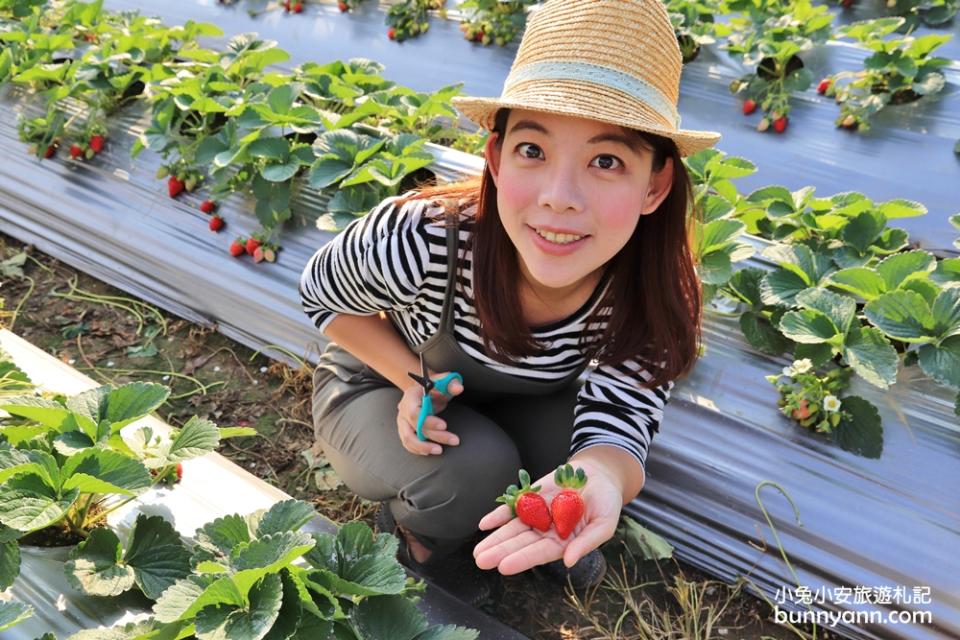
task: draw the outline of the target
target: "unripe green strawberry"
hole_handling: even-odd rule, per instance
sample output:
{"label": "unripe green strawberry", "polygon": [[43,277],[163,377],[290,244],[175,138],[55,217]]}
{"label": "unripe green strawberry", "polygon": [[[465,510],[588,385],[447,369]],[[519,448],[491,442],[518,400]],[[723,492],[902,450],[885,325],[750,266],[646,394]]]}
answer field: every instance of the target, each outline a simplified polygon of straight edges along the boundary
{"label": "unripe green strawberry", "polygon": [[555,471],[554,480],[557,486],[564,488],[551,500],[550,509],[552,519],[558,535],[561,539],[565,539],[573,532],[585,513],[585,505],[578,490],[584,486],[587,480],[586,475],[582,468],[574,469],[569,463],[561,466]]}
{"label": "unripe green strawberry", "polygon": [[169,175],[169,169],[165,166],[160,166],[155,174],[157,179],[163,179]]}
{"label": "unripe green strawberry", "polygon": [[509,505],[514,515],[527,525],[543,532],[549,531],[551,524],[551,516],[545,500],[538,492],[542,489],[539,485],[531,487],[529,472],[520,468],[519,475],[521,485],[520,489],[515,485],[510,485],[505,493],[495,501]]}

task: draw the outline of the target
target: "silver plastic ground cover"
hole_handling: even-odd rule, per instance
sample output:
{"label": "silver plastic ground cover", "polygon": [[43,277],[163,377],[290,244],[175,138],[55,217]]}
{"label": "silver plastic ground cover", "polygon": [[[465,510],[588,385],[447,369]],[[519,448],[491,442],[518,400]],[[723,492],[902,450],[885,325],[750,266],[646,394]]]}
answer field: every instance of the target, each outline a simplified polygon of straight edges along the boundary
{"label": "silver plastic ground cover", "polygon": [[[879,114],[871,131],[855,134],[834,126],[840,110],[833,100],[816,94],[813,88],[795,98],[786,134],[755,132],[760,116],[743,117],[739,99],[730,93],[727,85],[746,71],[714,46],[704,49],[695,61],[685,66],[682,78],[680,108],[683,128],[715,130],[722,134],[719,149],[754,161],[759,171],[740,182],[746,190],[777,183],[795,189],[814,184],[821,195],[857,190],[878,201],[905,197],[925,204],[930,215],[895,222],[928,250],[954,255],[958,253],[952,242],[959,235],[946,219],[960,210],[960,158],[951,151],[960,136],[960,19],[944,28],[921,27],[916,33],[952,33],[955,37],[935,53],[955,61],[945,71],[948,83],[941,94],[915,103],[887,108]],[[423,92],[463,81],[465,95],[499,96],[518,45],[485,47],[465,42],[456,21],[433,19],[427,35],[397,44],[386,39],[383,8],[370,1],[349,15],[342,15],[334,4],[307,5],[307,14],[287,15],[281,9],[252,18],[246,12],[247,0],[225,8],[210,0],[182,0],[173,4],[140,0],[106,0],[108,9],[138,9],[161,18],[168,24],[180,24],[189,19],[216,23],[228,36],[253,31],[276,41],[292,55],[287,68],[303,62],[364,57],[383,62],[387,78]],[[868,52],[851,44],[831,44],[802,55],[815,80],[839,70],[858,70]],[[836,24],[878,16],[879,4],[861,1],[853,12],[844,13],[832,5]]]}
{"label": "silver plastic ground cover", "polygon": [[[188,540],[199,527],[216,518],[235,513],[246,514],[259,509],[266,509],[289,496],[218,454],[209,455],[184,462],[183,480],[174,488],[153,489],[109,517],[122,540],[128,536],[139,513],[164,516]],[[101,598],[83,595],[67,585],[62,568],[69,549],[24,547],[20,575],[5,594],[33,606],[34,616],[0,635],[3,640],[32,640],[47,632],[54,632],[60,640],[79,630],[113,626],[140,619],[149,613],[149,601],[131,592],[116,598]],[[45,389],[72,394],[97,386],[95,382],[7,330],[0,330],[0,345],[31,378]],[[455,624],[480,630],[480,639],[524,640],[525,636],[453,598],[437,587],[430,585],[417,606],[432,624]],[[336,525],[319,515],[304,527],[303,531],[336,533]],[[151,417],[136,423],[137,427],[149,424],[158,434],[170,427]]]}

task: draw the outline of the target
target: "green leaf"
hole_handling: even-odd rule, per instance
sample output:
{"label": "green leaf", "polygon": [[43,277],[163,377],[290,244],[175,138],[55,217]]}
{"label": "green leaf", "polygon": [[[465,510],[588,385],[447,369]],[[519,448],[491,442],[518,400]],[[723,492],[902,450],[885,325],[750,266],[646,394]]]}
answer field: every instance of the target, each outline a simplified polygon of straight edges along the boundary
{"label": "green leaf", "polygon": [[479,631],[453,625],[437,625],[427,629],[415,637],[413,640],[474,640],[479,637]]}
{"label": "green leaf", "polygon": [[877,264],[876,271],[885,281],[887,290],[897,289],[909,277],[918,273],[931,273],[936,267],[936,257],[924,251],[918,250],[890,255]]}
{"label": "green leaf", "polygon": [[842,269],[830,275],[828,281],[831,285],[859,296],[865,300],[869,301],[874,299],[886,292],[887,287],[883,277],[874,270],[864,267],[855,267]]}
{"label": "green leaf", "polygon": [[259,640],[265,637],[276,620],[281,607],[283,592],[280,576],[275,574],[265,576],[250,589],[248,606],[240,606],[225,604],[203,607],[196,615],[196,635],[201,640]]}
{"label": "green leaf", "polygon": [[188,620],[195,616],[197,611],[208,605],[227,604],[242,605],[244,601],[243,595],[238,590],[229,577],[219,578],[208,576],[191,575],[186,578],[178,581],[164,592],[154,605],[153,612],[156,619],[163,623],[171,623],[181,620]]}
{"label": "green leaf", "polygon": [[62,470],[64,490],[76,489],[83,493],[115,493],[125,495],[138,495],[151,486],[151,477],[147,468],[140,462],[117,452],[96,448],[90,448],[73,455],[65,461]]}
{"label": "green leaf", "polygon": [[290,153],[290,146],[288,140],[282,137],[273,137],[271,138],[259,138],[248,145],[247,151],[252,157],[263,158],[274,160],[285,161],[288,157]]}
{"label": "green leaf", "polygon": [[941,384],[948,385],[955,388],[960,388],[960,335],[954,335],[942,341],[939,346],[929,345],[924,345],[919,348],[919,364],[924,373],[928,375]]}
{"label": "green leaf", "polygon": [[837,429],[832,432],[833,440],[843,449],[870,458],[879,458],[882,452],[883,438],[882,424],[878,410],[873,404],[858,396],[848,396],[842,399],[841,410],[849,414],[849,418],[842,419]]}
{"label": "green leaf", "polygon": [[26,533],[43,528],[59,521],[73,504],[79,495],[79,491],[75,489],[59,495],[36,474],[27,474],[10,480],[0,487],[0,522],[8,527]]}
{"label": "green leaf", "polygon": [[673,558],[674,547],[666,539],[643,526],[632,517],[623,515],[620,519],[620,527],[624,544],[631,555],[639,560],[656,560]]}
{"label": "green leaf", "polygon": [[65,430],[65,424],[75,424],[67,421],[71,419],[71,411],[62,405],[51,400],[33,396],[17,396],[0,401],[0,408],[12,415],[26,418],[39,423],[44,426],[59,432]]}
{"label": "green leaf", "polygon": [[760,291],[760,285],[765,273],[763,270],[755,267],[748,267],[739,270],[732,275],[727,286],[735,295],[755,309],[762,306],[762,301]]}
{"label": "green leaf", "polygon": [[823,288],[810,288],[797,295],[796,302],[801,306],[819,311],[829,317],[833,324],[841,334],[846,334],[856,316],[856,303],[854,299],[848,296],[834,293]]}
{"label": "green leaf", "polygon": [[412,640],[428,629],[428,623],[424,615],[405,597],[397,595],[363,599],[353,613],[353,619],[361,638],[378,638],[396,640]]}
{"label": "green leaf", "polygon": [[865,316],[877,327],[890,337],[909,342],[930,342],[934,336],[934,319],[930,308],[922,296],[913,291],[897,290],[885,294],[867,303],[864,309]]}
{"label": "green leaf", "polygon": [[219,429],[219,437],[221,441],[229,438],[254,436],[258,435],[257,429],[250,427],[223,427]]}
{"label": "green leaf", "polygon": [[334,593],[348,594],[361,596],[394,595],[403,592],[406,576],[402,566],[395,559],[397,540],[393,536],[381,535],[375,539],[369,526],[362,522],[353,522],[341,526],[333,543],[334,549],[330,549],[331,536],[327,534],[313,534],[318,547],[307,554],[307,560],[319,570],[313,575],[316,581]]}
{"label": "green leaf", "polygon": [[841,236],[843,241],[861,253],[865,253],[874,242],[879,239],[886,225],[886,220],[882,213],[874,210],[866,210],[855,217],[842,229]]}
{"label": "green leaf", "polygon": [[353,164],[334,157],[322,157],[315,162],[311,167],[308,173],[308,182],[311,187],[319,190],[324,189],[341,180],[352,172]]}
{"label": "green leaf", "polygon": [[854,327],[849,333],[845,344],[844,357],[847,362],[855,372],[868,382],[882,388],[886,388],[895,383],[899,359],[896,351],[887,339],[877,329],[870,327]]}
{"label": "green leaf", "polygon": [[300,500],[290,499],[273,504],[260,519],[256,529],[256,536],[263,537],[274,533],[293,532],[297,531],[316,516],[316,512],[311,504]]}
{"label": "green leaf", "polygon": [[77,545],[70,553],[70,558],[65,564],[64,568],[69,584],[86,595],[104,596],[116,596],[130,589],[135,584],[134,569],[121,562],[122,551],[120,541],[114,532],[106,527],[99,527],[92,530],[88,538]]}
{"label": "green leaf", "polygon": [[922,204],[915,201],[903,199],[895,199],[879,204],[877,208],[888,220],[900,218],[912,217],[924,215],[928,212],[926,207]]}
{"label": "green leaf", "polygon": [[292,158],[284,163],[273,163],[265,165],[260,173],[263,178],[271,182],[286,182],[295,176],[301,167],[299,160],[295,158]]}
{"label": "green leaf", "polygon": [[148,598],[155,600],[169,587],[190,574],[190,553],[173,526],[161,516],[147,516],[139,513],[124,560],[133,569],[137,585]]}
{"label": "green leaf", "polygon": [[7,630],[29,618],[33,615],[33,609],[28,605],[15,601],[5,601],[0,601],[0,631]]}
{"label": "green leaf", "polygon": [[756,172],[756,165],[744,158],[732,156],[718,155],[712,158],[707,162],[706,169],[710,174],[713,179],[734,179],[749,176]]}
{"label": "green leaf", "polygon": [[29,472],[38,473],[42,473],[42,467],[24,452],[13,448],[5,442],[0,442],[0,483],[16,475]]}
{"label": "green leaf", "polygon": [[17,540],[11,540],[0,543],[0,591],[7,589],[13,584],[20,572],[20,555],[19,544]]}
{"label": "green leaf", "polygon": [[794,360],[807,359],[811,360],[814,367],[819,367],[831,360],[834,354],[834,349],[829,343],[808,344],[797,343],[793,353]]}
{"label": "green leaf", "polygon": [[271,89],[267,99],[268,104],[273,113],[280,115],[287,114],[291,109],[296,96],[293,87],[289,84],[285,84]]}
{"label": "green leaf", "polygon": [[235,514],[218,518],[198,529],[195,536],[197,544],[213,553],[228,557],[233,549],[239,545],[248,543],[252,539],[247,522],[244,518]]}
{"label": "green leaf", "polygon": [[762,314],[748,311],[740,316],[739,322],[741,330],[751,346],[765,353],[773,355],[778,355],[790,348],[793,343],[782,335],[778,329]]}
{"label": "green leaf", "polygon": [[833,322],[825,313],[812,309],[803,309],[799,311],[790,311],[784,314],[779,324],[780,331],[788,338],[796,342],[808,344],[815,344],[834,341],[841,334]]}
{"label": "green leaf", "polygon": [[778,268],[766,274],[760,283],[761,298],[764,304],[793,306],[797,294],[809,287],[806,281],[794,272],[783,268]]}
{"label": "green leaf", "polygon": [[213,422],[193,416],[188,421],[176,434],[171,441],[168,459],[171,463],[178,462],[205,455],[215,450],[219,444],[220,431]]}
{"label": "green leaf", "polygon": [[782,268],[791,271],[797,275],[809,286],[816,286],[829,271],[831,267],[829,258],[821,254],[814,254],[806,245],[796,245],[778,244],[767,248],[761,253],[764,257],[775,262]]}
{"label": "green leaf", "polygon": [[938,339],[943,339],[947,337],[960,334],[960,287],[955,286],[944,289],[936,298],[931,308],[934,325],[934,332]]}
{"label": "green leaf", "polygon": [[705,284],[712,285],[721,285],[726,283],[729,279],[732,273],[732,266],[730,258],[726,253],[718,252],[713,252],[703,257],[698,265],[700,278]]}

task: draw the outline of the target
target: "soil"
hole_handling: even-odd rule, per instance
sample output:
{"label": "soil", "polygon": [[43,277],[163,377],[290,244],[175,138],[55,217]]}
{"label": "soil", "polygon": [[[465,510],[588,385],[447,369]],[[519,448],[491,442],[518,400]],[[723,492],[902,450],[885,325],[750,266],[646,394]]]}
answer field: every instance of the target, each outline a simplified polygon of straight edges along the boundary
{"label": "soil", "polygon": [[[140,380],[157,382],[171,387],[171,398],[157,412],[162,419],[179,428],[194,414],[223,426],[254,426],[263,437],[226,439],[218,452],[292,496],[312,503],[323,516],[341,524],[358,518],[374,528],[377,504],[360,498],[343,486],[325,460],[310,455],[313,442],[310,409],[311,369],[274,362],[212,330],[156,309],[0,232],[0,262],[26,250],[25,278],[0,275],[0,324],[102,384]],[[535,640],[603,638],[689,638],[681,627],[668,634],[648,635],[638,628],[638,614],[625,614],[625,596],[608,583],[581,597],[527,571],[520,575],[501,577],[503,596],[487,613]],[[658,612],[679,612],[678,598],[668,592],[675,579],[693,581],[705,594],[699,606],[704,617],[710,606],[720,609],[728,598],[730,602],[710,632],[698,631],[695,638],[781,639],[807,637],[771,621],[771,606],[732,585],[727,585],[677,560],[638,562],[615,537],[603,547],[609,566],[608,579],[620,574],[628,590],[636,589],[631,600],[656,604]],[[92,301],[91,296],[122,296],[124,307]],[[614,629],[623,615],[620,631],[601,633],[600,628]],[[837,637],[817,629],[818,638]]]}

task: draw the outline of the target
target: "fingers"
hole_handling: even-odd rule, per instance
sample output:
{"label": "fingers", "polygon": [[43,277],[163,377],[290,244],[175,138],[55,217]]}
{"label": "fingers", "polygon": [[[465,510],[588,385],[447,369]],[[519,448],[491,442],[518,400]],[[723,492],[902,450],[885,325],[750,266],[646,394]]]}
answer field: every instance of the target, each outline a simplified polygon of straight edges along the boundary
{"label": "fingers", "polygon": [[502,575],[511,575],[523,572],[533,567],[557,560],[563,556],[564,542],[531,529],[527,529],[517,535],[511,536],[497,544],[486,549],[475,555],[475,560],[478,567],[482,569],[491,569],[496,567]]}
{"label": "fingers", "polygon": [[483,540],[474,550],[474,555],[477,566],[483,569],[491,569],[499,566],[506,557],[536,543],[543,538],[541,534],[519,523],[523,528],[503,527]]}
{"label": "fingers", "polygon": [[514,517],[512,511],[508,505],[501,505],[483,517],[478,525],[479,529],[484,530],[500,527],[508,523]]}

